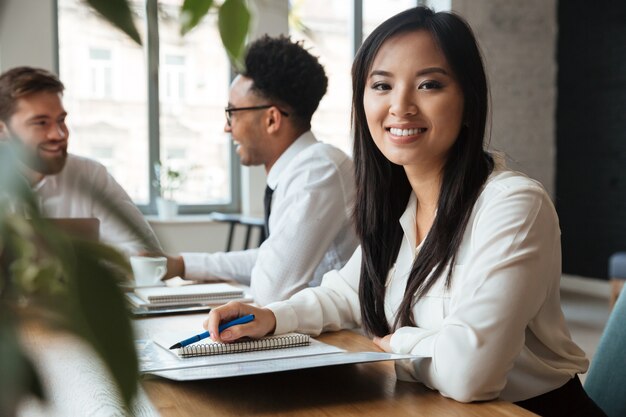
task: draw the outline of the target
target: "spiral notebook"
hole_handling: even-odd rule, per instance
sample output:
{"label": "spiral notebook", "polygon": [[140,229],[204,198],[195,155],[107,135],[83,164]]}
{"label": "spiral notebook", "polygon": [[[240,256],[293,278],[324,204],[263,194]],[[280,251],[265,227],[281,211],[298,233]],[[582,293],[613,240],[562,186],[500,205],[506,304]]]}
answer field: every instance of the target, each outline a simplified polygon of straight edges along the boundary
{"label": "spiral notebook", "polygon": [[[151,340],[137,340],[136,342],[141,374],[148,374],[179,381],[199,380],[225,378],[327,366],[392,360],[409,359],[411,355],[401,355],[382,352],[349,352],[309,337],[309,344],[287,347],[270,347],[266,350],[252,350],[235,353],[220,352],[219,354],[181,357],[177,351],[167,349],[173,344],[188,337],[194,330],[180,331],[152,334]],[[262,347],[270,346],[269,342],[259,342]],[[205,344],[210,343],[207,339],[198,343]]]}
{"label": "spiral notebook", "polygon": [[210,284],[190,285],[178,287],[156,287],[138,288],[134,290],[136,296],[145,302],[154,305],[170,305],[196,303],[209,303],[213,301],[227,302],[229,300],[243,298],[244,294],[244,289],[225,283],[214,283]]}
{"label": "spiral notebook", "polygon": [[209,338],[182,348],[170,350],[169,347],[183,339],[189,337],[189,333],[183,336],[170,334],[157,335],[154,340],[157,344],[182,358],[252,352],[292,348],[311,345],[311,339],[309,335],[294,333],[270,336],[259,339],[250,339],[229,343],[218,343]]}

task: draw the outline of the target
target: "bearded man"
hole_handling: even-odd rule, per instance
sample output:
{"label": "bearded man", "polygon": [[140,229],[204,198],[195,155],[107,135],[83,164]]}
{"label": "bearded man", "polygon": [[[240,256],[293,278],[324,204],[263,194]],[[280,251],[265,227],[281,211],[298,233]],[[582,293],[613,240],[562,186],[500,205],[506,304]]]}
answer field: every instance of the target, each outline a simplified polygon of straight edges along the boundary
{"label": "bearded man", "polygon": [[[57,76],[43,69],[27,67],[17,67],[0,74],[0,141],[7,141],[16,146],[21,174],[25,177],[38,197],[42,216],[53,218],[97,218],[100,222],[100,239],[128,254],[133,254],[149,250],[160,249],[159,242],[141,213],[124,190],[107,171],[103,165],[95,161],[67,153],[69,132],[66,122],[67,114],[62,102],[64,86]],[[142,238],[130,231],[108,208],[101,204],[103,200],[113,205],[140,229]],[[97,200],[94,195],[101,196]]]}

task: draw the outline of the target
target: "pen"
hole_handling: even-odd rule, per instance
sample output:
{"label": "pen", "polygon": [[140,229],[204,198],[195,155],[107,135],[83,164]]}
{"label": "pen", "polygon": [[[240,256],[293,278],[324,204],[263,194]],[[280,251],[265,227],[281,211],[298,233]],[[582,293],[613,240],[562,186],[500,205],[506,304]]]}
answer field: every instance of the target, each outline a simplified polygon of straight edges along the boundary
{"label": "pen", "polygon": [[[244,316],[240,317],[226,323],[219,325],[218,330],[218,334],[228,328],[236,325],[248,323],[254,320],[255,316],[253,314],[249,314]],[[209,332],[207,331],[200,334],[195,335],[189,338],[179,342],[170,347],[169,349],[181,348],[210,336]]]}

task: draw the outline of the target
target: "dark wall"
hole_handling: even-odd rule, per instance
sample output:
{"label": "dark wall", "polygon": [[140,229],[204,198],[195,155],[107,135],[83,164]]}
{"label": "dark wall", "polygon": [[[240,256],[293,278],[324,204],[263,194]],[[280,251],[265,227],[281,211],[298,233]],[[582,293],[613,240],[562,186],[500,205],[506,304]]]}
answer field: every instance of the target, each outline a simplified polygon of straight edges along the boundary
{"label": "dark wall", "polygon": [[558,24],[559,30],[557,51],[558,68],[557,140],[556,203],[561,223],[563,251],[563,272],[582,276],[606,278],[608,257],[615,251],[626,251],[626,0],[592,2],[579,0],[560,0],[558,8]]}

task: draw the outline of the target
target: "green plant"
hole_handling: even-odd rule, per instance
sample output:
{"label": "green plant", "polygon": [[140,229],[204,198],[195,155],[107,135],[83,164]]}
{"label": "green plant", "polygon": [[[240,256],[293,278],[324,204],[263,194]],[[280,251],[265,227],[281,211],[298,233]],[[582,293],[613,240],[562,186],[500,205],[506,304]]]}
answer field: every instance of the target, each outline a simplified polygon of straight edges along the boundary
{"label": "green plant", "polygon": [[[245,49],[245,41],[250,27],[250,13],[244,0],[224,0],[221,4],[217,4],[212,0],[185,0],[181,8],[181,35],[184,35],[197,26],[206,14],[213,10],[218,13],[218,26],[223,45],[234,66],[239,69],[243,67],[242,59]],[[137,43],[142,43],[139,33],[135,26],[128,0],[87,0],[88,4],[110,23],[121,30]]]}
{"label": "green plant", "polygon": [[[0,416],[12,416],[20,400],[29,394],[45,397],[35,368],[23,349],[17,337],[20,327],[28,320],[36,320],[51,328],[71,332],[89,344],[104,361],[119,389],[125,404],[129,406],[137,388],[138,367],[133,341],[132,330],[121,290],[117,283],[130,273],[128,262],[125,257],[114,249],[103,244],[71,236],[58,229],[48,220],[42,217],[30,186],[20,174],[18,149],[11,144],[2,142],[0,146],[0,336]],[[136,227],[120,216],[113,206],[110,210],[136,232]],[[100,201],[107,206],[108,201]]]}
{"label": "green plant", "polygon": [[153,182],[154,187],[156,188],[160,196],[170,200],[174,200],[174,194],[183,184],[186,178],[186,174],[181,170],[174,169],[171,165],[163,165],[160,161],[154,165],[155,175],[155,179]]}
{"label": "green plant", "polygon": [[[37,320],[50,326],[73,333],[86,342],[100,355],[118,387],[125,405],[129,407],[137,391],[138,368],[131,325],[126,312],[123,295],[117,283],[131,272],[126,258],[114,249],[103,244],[83,240],[66,234],[42,217],[30,186],[20,174],[18,149],[7,143],[0,143],[0,388],[0,416],[12,416],[21,400],[31,394],[45,400],[45,395],[35,367],[18,339],[19,330],[25,320]],[[185,0],[181,10],[181,34],[185,34],[196,26],[211,9],[217,10],[219,31],[225,48],[235,67],[241,68],[241,60],[250,22],[250,15],[244,0],[226,0],[220,5],[214,4],[213,0]],[[134,24],[128,0],[86,0],[88,4],[112,24],[141,45],[141,40]],[[110,202],[93,193],[90,196],[106,207],[131,230],[141,237],[143,233],[119,212]],[[181,176],[167,173],[168,180],[182,180]],[[89,187],[85,186],[79,191],[90,193]]]}

